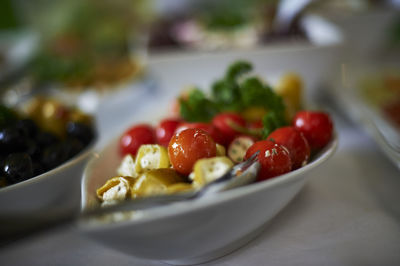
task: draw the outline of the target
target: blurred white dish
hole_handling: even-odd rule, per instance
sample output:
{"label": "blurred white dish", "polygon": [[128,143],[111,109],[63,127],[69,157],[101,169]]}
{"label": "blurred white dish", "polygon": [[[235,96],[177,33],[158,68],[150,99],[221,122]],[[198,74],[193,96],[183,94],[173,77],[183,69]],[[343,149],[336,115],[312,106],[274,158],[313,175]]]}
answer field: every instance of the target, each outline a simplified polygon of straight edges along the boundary
{"label": "blurred white dish", "polygon": [[94,139],[87,147],[74,157],[57,167],[47,172],[22,182],[5,187],[0,189],[0,235],[9,236],[13,236],[13,234],[22,232],[38,226],[42,223],[68,216],[79,211],[80,196],[79,189],[82,171],[93,150],[96,140]]}
{"label": "blurred white dish", "polygon": [[323,83],[335,72],[339,72],[339,62],[342,51],[343,39],[341,33],[335,26],[318,16],[308,14],[301,22],[310,42],[282,42],[269,45],[253,47],[249,49],[231,49],[207,52],[180,51],[150,54],[148,60],[148,68],[155,79],[162,85],[161,90],[167,92],[166,97],[175,97],[186,85],[194,85],[205,88],[209,88],[210,83],[223,75],[227,65],[237,60],[246,60],[252,62],[257,73],[268,82],[273,83],[286,72],[296,72],[304,79],[305,87],[305,100],[311,102],[313,96]]}
{"label": "blurred white dish", "polygon": [[[117,222],[107,222],[103,220],[83,220],[78,223],[78,229],[100,243],[133,256],[155,260],[159,260],[172,264],[192,264],[204,262],[224,255],[240,247],[252,239],[263,229],[264,225],[276,215],[302,188],[310,171],[328,159],[334,152],[337,146],[336,135],[327,146],[313,158],[312,162],[301,168],[276,178],[242,187],[195,200],[182,202],[138,212],[130,219]],[[112,176],[120,161],[117,141],[112,141],[97,157],[92,159],[85,170],[82,182],[82,210],[100,207],[96,194],[96,189]]]}
{"label": "blurred white dish", "polygon": [[367,8],[356,11],[344,10],[331,8],[326,10],[319,10],[319,14],[327,21],[335,25],[342,34],[345,47],[343,59],[347,60],[350,59],[364,60],[367,58],[373,58],[380,55],[391,46],[390,42],[398,16],[399,10],[394,7],[390,8]]}
{"label": "blurred white dish", "polygon": [[[338,105],[338,109],[343,110],[346,115],[367,132],[391,161],[400,169],[400,128],[383,113],[382,106],[378,104],[373,104],[363,96],[362,84],[368,81],[370,86],[375,86],[378,80],[378,86],[384,85],[379,83],[378,79],[389,73],[396,73],[396,77],[400,79],[400,69],[399,65],[391,65],[374,62],[368,66],[356,64],[343,64],[342,69],[342,78],[335,78],[336,81],[331,88],[330,95]],[[377,90],[372,100],[378,102],[384,92],[377,86]],[[389,100],[391,96],[386,95],[385,98]],[[394,93],[391,100],[395,99]]]}

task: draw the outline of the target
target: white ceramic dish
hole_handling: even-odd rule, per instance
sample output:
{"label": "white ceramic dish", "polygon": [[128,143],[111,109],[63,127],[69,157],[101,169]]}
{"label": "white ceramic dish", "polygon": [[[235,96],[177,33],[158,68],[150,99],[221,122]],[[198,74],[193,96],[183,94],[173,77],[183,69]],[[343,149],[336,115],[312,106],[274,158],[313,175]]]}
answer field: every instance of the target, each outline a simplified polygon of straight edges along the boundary
{"label": "white ceramic dish", "polygon": [[370,79],[391,71],[395,70],[398,76],[399,70],[399,65],[384,64],[375,62],[369,67],[359,65],[354,63],[343,65],[342,78],[335,78],[340,82],[333,83],[330,93],[332,97],[339,106],[340,110],[343,110],[347,116],[351,119],[360,127],[365,130],[378,145],[379,147],[390,160],[400,169],[400,129],[394,123],[387,119],[383,113],[378,107],[368,102],[362,95],[360,83],[368,78]]}
{"label": "white ceramic dish", "polygon": [[80,195],[79,190],[82,172],[85,165],[92,154],[96,140],[94,139],[88,146],[77,155],[61,165],[45,173],[22,182],[5,187],[0,189],[0,235],[9,236],[19,233],[30,228],[34,228],[42,223],[68,216],[73,214],[79,212],[80,200]]}
{"label": "white ceramic dish", "polygon": [[[312,162],[302,168],[276,178],[242,187],[207,197],[160,207],[136,213],[136,217],[130,220],[112,223],[81,221],[78,225],[79,230],[101,244],[137,257],[155,260],[159,260],[172,264],[194,264],[208,261],[221,256],[238,248],[254,238],[263,228],[302,188],[310,171],[324,162],[333,154],[337,146],[337,141],[336,137],[319,153],[314,157]],[[85,170],[82,182],[82,209],[86,210],[100,206],[96,196],[96,189],[113,175],[120,161],[117,142],[115,141],[110,144],[88,164]]]}
{"label": "white ceramic dish", "polygon": [[148,67],[152,75],[161,85],[161,90],[168,92],[167,97],[177,96],[186,85],[194,85],[204,88],[209,88],[211,82],[222,76],[227,66],[237,60],[246,60],[252,62],[256,72],[268,82],[273,84],[284,74],[288,72],[298,73],[304,80],[305,88],[305,101],[312,104],[314,95],[331,76],[333,72],[339,72],[339,62],[342,51],[343,37],[340,31],[334,26],[318,16],[308,15],[301,21],[310,42],[285,42],[262,46],[253,47],[249,49],[231,49],[206,52],[196,52],[184,51],[154,54],[150,54],[148,60]]}

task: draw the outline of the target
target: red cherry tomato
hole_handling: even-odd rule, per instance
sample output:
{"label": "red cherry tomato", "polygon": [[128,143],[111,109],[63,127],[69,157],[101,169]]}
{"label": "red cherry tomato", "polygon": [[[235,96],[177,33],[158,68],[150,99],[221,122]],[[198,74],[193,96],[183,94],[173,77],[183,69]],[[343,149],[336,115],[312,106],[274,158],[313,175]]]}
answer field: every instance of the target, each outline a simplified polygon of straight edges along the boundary
{"label": "red cherry tomato", "polygon": [[207,158],[216,156],[216,145],[214,141],[210,135],[206,132],[200,129],[194,128],[190,128],[182,131],[176,134],[172,137],[168,147],[168,152],[172,166],[178,172],[182,174],[187,175],[191,173],[194,163],[198,160],[202,158]]}
{"label": "red cherry tomato", "polygon": [[249,130],[250,129],[254,129],[259,130],[263,129],[263,124],[261,120],[257,120],[259,121],[250,122],[248,125]]}
{"label": "red cherry tomato", "polygon": [[287,126],[289,127],[285,127],[279,128],[272,132],[266,139],[271,140],[286,147],[289,151],[292,163],[292,169],[296,169],[299,168],[307,163],[310,156],[310,148],[308,143],[304,136],[301,132],[297,130],[293,127]]}
{"label": "red cherry tomato", "polygon": [[234,127],[242,128],[246,128],[246,122],[244,118],[239,115],[235,113],[229,112],[226,112],[218,114],[213,118],[212,123],[213,125],[220,130],[224,137],[224,142],[223,144],[227,145],[239,134],[241,134],[241,132],[237,130],[238,129]]}
{"label": "red cherry tomato", "polygon": [[260,152],[257,157],[261,167],[258,177],[259,181],[268,179],[291,171],[292,164],[289,152],[285,147],[272,141],[268,140],[262,140],[264,141],[259,141],[252,145],[247,151],[244,160],[248,159],[252,155],[258,151]]}
{"label": "red cherry tomato", "polygon": [[159,144],[163,145],[164,146],[168,146],[169,142],[171,138],[174,134],[176,129],[180,124],[182,120],[176,119],[165,119],[160,122],[156,128],[156,136]]}
{"label": "red cherry tomato", "polygon": [[329,115],[323,112],[313,111],[299,111],[295,116],[292,123],[294,127],[298,130],[303,133],[309,144],[312,150],[317,150],[322,148],[329,142],[332,137],[333,131],[333,124],[331,119]]}
{"label": "red cherry tomato", "polygon": [[179,125],[176,130],[175,133],[178,133],[186,129],[191,128],[196,128],[201,129],[208,133],[213,139],[216,143],[223,144],[224,144],[224,137],[220,131],[214,126],[212,124],[199,122],[191,123],[187,122]]}
{"label": "red cherry tomato", "polygon": [[145,124],[139,124],[130,128],[126,131],[124,133],[120,139],[119,143],[120,145],[120,152],[122,155],[131,154],[135,156],[137,151],[141,145],[146,144],[152,144],[156,143],[156,138],[154,133],[154,129],[149,125]]}

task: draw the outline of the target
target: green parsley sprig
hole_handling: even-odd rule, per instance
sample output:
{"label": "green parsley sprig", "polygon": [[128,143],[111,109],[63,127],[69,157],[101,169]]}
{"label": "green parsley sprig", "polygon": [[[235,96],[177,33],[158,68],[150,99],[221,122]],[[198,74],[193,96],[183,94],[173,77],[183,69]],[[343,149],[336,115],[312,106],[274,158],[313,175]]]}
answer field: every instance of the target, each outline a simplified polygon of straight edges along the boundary
{"label": "green parsley sprig", "polygon": [[201,90],[195,89],[190,92],[187,98],[180,98],[180,114],[183,119],[190,122],[208,122],[218,113],[226,111],[232,111],[240,113],[247,108],[252,107],[263,107],[267,112],[263,119],[263,127],[262,134],[264,139],[274,130],[287,124],[285,117],[285,106],[282,97],[275,93],[270,86],[262,82],[258,77],[249,75],[253,68],[249,62],[245,61],[238,61],[229,66],[223,78],[214,82],[211,88],[211,96],[207,97]]}

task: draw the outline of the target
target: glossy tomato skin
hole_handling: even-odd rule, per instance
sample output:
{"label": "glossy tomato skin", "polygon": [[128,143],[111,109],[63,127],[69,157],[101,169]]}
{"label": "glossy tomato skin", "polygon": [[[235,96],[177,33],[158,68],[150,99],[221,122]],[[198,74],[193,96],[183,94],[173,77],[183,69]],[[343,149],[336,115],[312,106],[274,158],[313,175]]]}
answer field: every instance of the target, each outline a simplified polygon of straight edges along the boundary
{"label": "glossy tomato skin", "polygon": [[212,138],[208,133],[203,130],[195,128],[189,128],[175,134],[172,138],[168,146],[168,152],[172,166],[178,172],[185,175],[189,175],[196,161],[202,158],[208,158],[216,156],[216,144]]}
{"label": "glossy tomato skin", "polygon": [[240,132],[232,126],[232,124],[237,126],[241,128],[246,128],[246,123],[245,119],[238,114],[231,112],[223,112],[225,113],[220,113],[215,116],[212,121],[212,124],[217,128],[218,128],[224,137],[224,142],[223,144],[227,145],[238,135],[242,133]]}
{"label": "glossy tomato skin", "polygon": [[247,151],[244,160],[248,159],[252,155],[258,151],[259,151],[257,158],[261,166],[260,171],[258,175],[258,181],[269,179],[276,176],[284,174],[291,171],[292,164],[289,152],[285,147],[272,141],[268,140],[262,140],[264,141],[259,141],[253,144]]}
{"label": "glossy tomato skin", "polygon": [[330,117],[327,113],[316,111],[298,111],[295,116],[292,123],[294,127],[298,130],[303,133],[308,142],[310,146],[311,150],[315,151],[320,149],[324,147],[329,142],[332,137],[333,131],[333,125],[332,121]]}
{"label": "glossy tomato skin", "polygon": [[191,122],[184,122],[179,125],[176,130],[175,133],[179,133],[185,129],[191,128],[195,128],[203,130],[209,134],[217,144],[222,144],[224,143],[224,137],[218,128],[217,128],[213,125],[209,123],[197,122],[189,123]]}
{"label": "glossy tomato skin", "polygon": [[135,156],[137,151],[141,145],[146,144],[152,144],[156,143],[156,138],[154,130],[150,125],[146,124],[138,124],[125,131],[121,137],[119,142],[120,152],[122,155],[131,154]]}
{"label": "glossy tomato skin", "polygon": [[292,170],[297,169],[301,167],[307,163],[309,159],[310,155],[310,148],[308,142],[302,133],[291,126],[283,127],[274,130],[266,139],[271,140],[286,147],[289,151],[292,163]]}
{"label": "glossy tomato skin", "polygon": [[157,140],[159,144],[167,147],[169,143],[170,140],[175,133],[176,128],[183,122],[179,119],[173,118],[169,118],[171,119],[165,119],[161,121],[160,122],[156,128],[155,131],[157,139]]}

